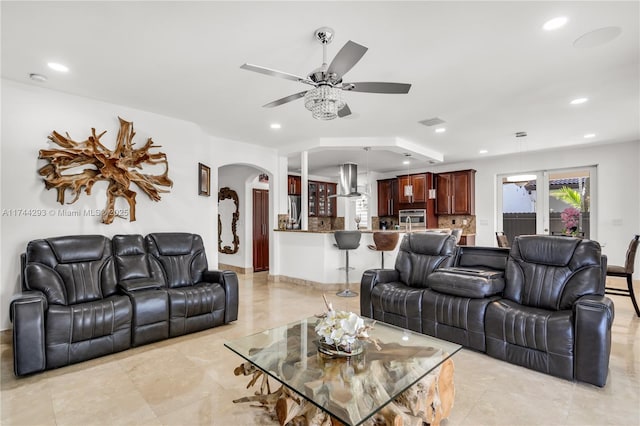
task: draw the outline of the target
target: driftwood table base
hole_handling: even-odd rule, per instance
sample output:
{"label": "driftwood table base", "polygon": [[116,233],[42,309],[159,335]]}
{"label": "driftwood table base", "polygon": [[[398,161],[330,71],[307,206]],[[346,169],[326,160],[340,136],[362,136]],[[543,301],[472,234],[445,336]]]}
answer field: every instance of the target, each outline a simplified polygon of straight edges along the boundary
{"label": "driftwood table base", "polygon": [[[450,358],[432,371],[410,388],[381,409],[363,424],[370,426],[380,426],[384,425],[405,426],[439,425],[442,420],[448,418],[453,406],[455,391],[453,380],[454,364]],[[245,362],[234,370],[235,375],[252,376],[247,388],[254,386],[259,382],[259,388],[254,395],[234,400],[233,403],[255,402],[272,414],[280,425],[307,426],[332,426],[344,424],[290,389],[283,385],[272,392],[269,382],[268,376],[249,362]],[[333,396],[338,401],[342,395],[337,390]],[[315,383],[309,383],[311,389]],[[318,387],[324,383],[317,383]]]}

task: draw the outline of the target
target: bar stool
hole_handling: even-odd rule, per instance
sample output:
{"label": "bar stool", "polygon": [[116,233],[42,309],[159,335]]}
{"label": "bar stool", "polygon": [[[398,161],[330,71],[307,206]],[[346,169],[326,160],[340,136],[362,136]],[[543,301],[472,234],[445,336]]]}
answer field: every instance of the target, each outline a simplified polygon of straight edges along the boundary
{"label": "bar stool", "polygon": [[394,250],[397,245],[399,238],[399,233],[395,232],[374,232],[373,237],[374,245],[368,245],[369,249],[381,252],[381,268],[384,269],[384,252]]}
{"label": "bar stool", "polygon": [[355,292],[352,292],[349,288],[349,269],[355,269],[349,267],[349,250],[358,249],[361,238],[361,231],[335,231],[334,235],[336,242],[335,246],[340,250],[344,250],[346,255],[346,264],[345,268],[346,274],[346,288],[335,295],[343,297],[354,297],[359,294]]}

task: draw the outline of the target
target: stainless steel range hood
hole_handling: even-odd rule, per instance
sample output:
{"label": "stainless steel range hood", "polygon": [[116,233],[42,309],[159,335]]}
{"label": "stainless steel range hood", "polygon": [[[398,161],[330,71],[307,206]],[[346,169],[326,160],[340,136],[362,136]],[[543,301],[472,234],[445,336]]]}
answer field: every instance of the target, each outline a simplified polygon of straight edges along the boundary
{"label": "stainless steel range hood", "polygon": [[353,163],[344,163],[340,168],[340,181],[338,189],[338,194],[329,197],[360,197],[364,194],[358,192],[357,187],[357,164]]}

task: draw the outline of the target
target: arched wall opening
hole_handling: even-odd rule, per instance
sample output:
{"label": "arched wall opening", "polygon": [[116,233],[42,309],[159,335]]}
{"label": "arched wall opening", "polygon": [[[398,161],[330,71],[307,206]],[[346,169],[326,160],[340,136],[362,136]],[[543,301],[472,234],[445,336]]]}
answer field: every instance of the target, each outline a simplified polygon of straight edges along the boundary
{"label": "arched wall opening", "polygon": [[[239,200],[239,215],[236,230],[239,241],[237,253],[229,254],[218,251],[218,269],[229,269],[241,273],[252,273],[254,269],[254,255],[253,251],[254,239],[253,225],[254,221],[254,203],[253,196],[254,190],[268,191],[268,203],[266,207],[268,220],[264,228],[268,238],[272,233],[274,219],[273,215],[274,197],[274,181],[273,174],[263,168],[250,164],[235,163],[222,166],[218,168],[217,179],[216,198],[221,189],[227,187],[236,192]],[[216,224],[217,229],[218,218],[211,218]],[[218,247],[218,241],[215,246]],[[269,246],[267,242],[267,251]]]}

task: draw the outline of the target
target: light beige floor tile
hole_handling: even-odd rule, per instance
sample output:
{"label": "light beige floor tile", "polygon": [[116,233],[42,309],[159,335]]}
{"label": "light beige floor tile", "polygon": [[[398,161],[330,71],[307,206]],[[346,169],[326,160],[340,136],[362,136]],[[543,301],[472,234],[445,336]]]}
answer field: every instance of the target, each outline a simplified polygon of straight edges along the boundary
{"label": "light beige floor tile", "polygon": [[[242,363],[242,359],[224,347],[224,342],[325,311],[321,291],[283,283],[267,283],[265,273],[240,276],[240,300],[239,319],[232,324],[136,348],[116,354],[24,378],[13,377],[11,344],[0,344],[0,404],[2,425],[177,425],[262,425],[275,424],[267,413],[253,404],[233,404],[233,399],[253,394],[254,389],[244,389],[250,378],[233,375],[233,369]],[[464,349],[454,356],[455,370],[456,398],[451,416],[442,426],[473,425],[640,425],[640,319],[635,317],[629,298],[612,296],[616,310],[613,332],[609,379],[604,388],[563,380],[494,359],[484,354]],[[359,298],[337,298],[332,290],[327,296],[336,309],[359,312]],[[351,289],[359,291],[353,283]]]}

